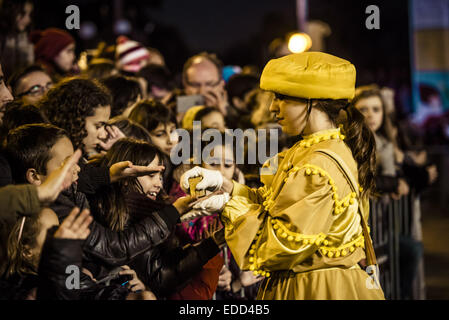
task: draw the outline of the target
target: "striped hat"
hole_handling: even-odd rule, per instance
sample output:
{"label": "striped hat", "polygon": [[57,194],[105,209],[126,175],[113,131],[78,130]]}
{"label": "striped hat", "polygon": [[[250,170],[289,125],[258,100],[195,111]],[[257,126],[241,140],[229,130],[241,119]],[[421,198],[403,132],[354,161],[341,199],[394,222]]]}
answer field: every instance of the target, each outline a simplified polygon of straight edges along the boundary
{"label": "striped hat", "polygon": [[117,66],[120,70],[135,73],[139,71],[145,64],[141,61],[149,59],[150,55],[149,51],[141,44],[135,41],[131,40],[125,36],[121,36],[117,38],[116,52],[116,56]]}

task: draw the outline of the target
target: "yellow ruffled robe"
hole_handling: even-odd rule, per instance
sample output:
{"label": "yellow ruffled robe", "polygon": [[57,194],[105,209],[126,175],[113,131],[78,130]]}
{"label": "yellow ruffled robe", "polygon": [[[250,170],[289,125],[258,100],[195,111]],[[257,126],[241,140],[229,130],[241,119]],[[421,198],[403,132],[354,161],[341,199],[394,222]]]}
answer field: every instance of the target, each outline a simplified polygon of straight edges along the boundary
{"label": "yellow ruffled robe", "polygon": [[235,181],[231,199],[224,208],[222,219],[225,225],[225,235],[227,243],[242,270],[250,270],[265,277],[258,294],[258,299],[276,299],[281,300],[308,299],[384,299],[383,290],[376,285],[366,272],[359,267],[358,262],[365,258],[364,240],[358,206],[363,205],[368,214],[368,200],[358,201],[356,194],[351,191],[350,185],[335,163],[331,159],[316,150],[327,149],[339,154],[349,167],[353,175],[357,178],[357,167],[350,150],[344,142],[340,129],[332,129],[312,134],[264,164],[261,179],[264,186],[254,190]]}

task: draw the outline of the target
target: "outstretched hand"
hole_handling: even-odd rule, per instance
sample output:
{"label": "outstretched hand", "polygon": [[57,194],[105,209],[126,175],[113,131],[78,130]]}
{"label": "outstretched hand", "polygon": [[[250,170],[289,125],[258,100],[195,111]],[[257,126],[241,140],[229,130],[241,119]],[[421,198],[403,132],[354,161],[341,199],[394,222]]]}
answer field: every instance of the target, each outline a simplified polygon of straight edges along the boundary
{"label": "outstretched hand", "polygon": [[74,171],[79,169],[77,164],[81,156],[81,150],[78,149],[70,158],[69,157],[62,166],[51,173],[45,181],[45,182],[37,187],[38,197],[42,203],[46,203],[54,201],[58,196],[61,191],[68,188],[72,184],[73,180]]}
{"label": "outstretched hand", "polygon": [[70,239],[76,239],[85,240],[88,236],[90,232],[89,228],[88,228],[93,219],[88,209],[84,209],[81,213],[79,213],[80,209],[75,207],[71,212],[64,220],[55,233],[53,238]]}
{"label": "outstretched hand", "polygon": [[115,182],[121,179],[131,177],[135,177],[144,176],[155,172],[155,171],[159,172],[164,171],[165,167],[160,165],[152,167],[146,166],[141,166],[133,165],[131,161],[124,161],[113,164],[110,168],[110,178],[111,182]]}

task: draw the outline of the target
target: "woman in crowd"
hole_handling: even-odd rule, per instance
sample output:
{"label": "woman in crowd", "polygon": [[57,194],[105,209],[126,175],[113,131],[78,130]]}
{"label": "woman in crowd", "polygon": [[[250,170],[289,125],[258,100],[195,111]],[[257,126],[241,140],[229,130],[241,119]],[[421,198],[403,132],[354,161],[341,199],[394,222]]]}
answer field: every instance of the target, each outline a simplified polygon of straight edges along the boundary
{"label": "woman in crowd", "polygon": [[376,145],[377,173],[376,176],[376,189],[380,194],[389,195],[395,200],[410,193],[410,187],[416,190],[422,190],[430,184],[437,178],[434,166],[427,166],[417,165],[414,160],[398,148],[394,134],[394,129],[386,112],[385,103],[380,90],[374,87],[366,90],[360,90],[353,100],[353,104],[364,116],[367,124],[374,134]]}
{"label": "woman in crowd", "polygon": [[67,76],[73,75],[79,72],[78,68],[75,64],[75,40],[67,31],[55,28],[51,28],[41,31],[35,30],[30,34],[30,38],[34,45],[35,62],[44,66],[45,70],[52,78],[55,83]]}
{"label": "woman in crowd", "polygon": [[28,40],[28,35],[32,21],[32,14],[34,7],[33,1],[29,0],[4,0],[0,5],[0,62],[3,67],[3,71],[8,79],[14,72],[20,69],[26,67],[34,62],[33,44]]}

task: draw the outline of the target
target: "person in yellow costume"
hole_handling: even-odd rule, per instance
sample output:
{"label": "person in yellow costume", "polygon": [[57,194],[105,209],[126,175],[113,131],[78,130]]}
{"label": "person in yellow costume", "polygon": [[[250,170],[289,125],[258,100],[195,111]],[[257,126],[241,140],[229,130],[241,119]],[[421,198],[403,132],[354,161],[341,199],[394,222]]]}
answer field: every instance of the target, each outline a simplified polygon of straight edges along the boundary
{"label": "person in yellow costume", "polygon": [[[269,108],[275,115],[284,132],[291,135],[302,135],[303,139],[265,164],[261,176],[263,187],[255,189],[224,179],[215,173],[195,168],[185,173],[181,180],[181,186],[187,190],[189,177],[201,175],[203,179],[196,188],[222,189],[232,196],[223,209],[221,217],[225,225],[225,238],[240,268],[265,277],[258,294],[258,299],[384,299],[383,291],[360,266],[359,261],[366,259],[364,235],[362,231],[362,214],[366,222],[368,215],[368,197],[374,185],[375,155],[374,139],[362,116],[349,102],[354,96],[356,72],[355,67],[348,61],[328,54],[317,52],[306,52],[287,56],[269,61],[263,71],[260,82],[261,89],[274,93],[274,99]],[[211,207],[223,205],[223,200],[210,198],[206,200]],[[357,183],[356,190],[350,180]]]}

